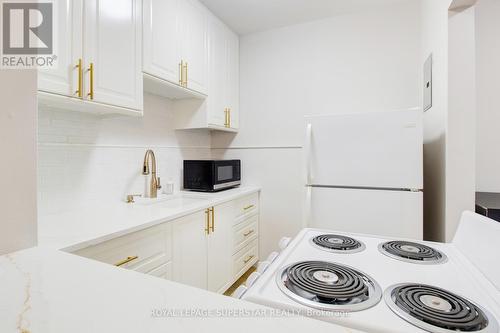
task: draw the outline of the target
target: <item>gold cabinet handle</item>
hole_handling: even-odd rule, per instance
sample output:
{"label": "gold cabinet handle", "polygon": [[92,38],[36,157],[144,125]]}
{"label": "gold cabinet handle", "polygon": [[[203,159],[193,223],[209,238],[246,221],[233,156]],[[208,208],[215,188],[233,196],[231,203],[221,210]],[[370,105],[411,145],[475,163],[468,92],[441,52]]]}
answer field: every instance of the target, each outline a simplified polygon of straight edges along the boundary
{"label": "gold cabinet handle", "polygon": [[224,125],[226,128],[229,127],[229,123],[228,119],[229,109],[227,108],[224,109],[225,117]]}
{"label": "gold cabinet handle", "polygon": [[231,108],[228,108],[228,126],[230,129],[231,125]]}
{"label": "gold cabinet handle", "polygon": [[183,86],[183,81],[184,83],[183,76],[183,68],[184,64],[182,60],[181,61],[179,64],[179,85],[182,86]]}
{"label": "gold cabinet handle", "polygon": [[212,222],[211,227],[211,231],[212,233],[216,230],[214,230],[215,226],[215,218],[214,207],[213,207],[210,209],[211,213]]}
{"label": "gold cabinet handle", "polygon": [[80,58],[78,61],[77,65],[75,67],[78,71],[78,87],[75,93],[79,98],[83,98],[83,60]]}
{"label": "gold cabinet handle", "polygon": [[248,206],[247,206],[242,209],[245,211],[246,211],[255,207],[253,204]]}
{"label": "gold cabinet handle", "polygon": [[179,85],[183,87],[187,87],[187,80],[188,64],[182,60],[181,61],[179,64],[179,75],[180,73]]}
{"label": "gold cabinet handle", "polygon": [[92,100],[94,99],[94,63],[90,63],[88,71],[90,74],[90,91],[87,96]]}
{"label": "gold cabinet handle", "polygon": [[138,256],[130,256],[125,259],[115,264],[115,266],[119,267],[124,265],[139,258]]}
{"label": "gold cabinet handle", "polygon": [[186,61],[185,66],[185,87],[187,87],[188,83],[188,64]]}
{"label": "gold cabinet handle", "polygon": [[208,236],[210,233],[210,209],[206,209],[205,211],[206,217],[206,222],[205,231]]}
{"label": "gold cabinet handle", "polygon": [[244,237],[247,237],[253,233],[254,233],[255,230],[253,229],[243,234]]}
{"label": "gold cabinet handle", "polygon": [[248,258],[244,260],[244,264],[248,263],[250,261],[254,258],[254,255],[249,256]]}

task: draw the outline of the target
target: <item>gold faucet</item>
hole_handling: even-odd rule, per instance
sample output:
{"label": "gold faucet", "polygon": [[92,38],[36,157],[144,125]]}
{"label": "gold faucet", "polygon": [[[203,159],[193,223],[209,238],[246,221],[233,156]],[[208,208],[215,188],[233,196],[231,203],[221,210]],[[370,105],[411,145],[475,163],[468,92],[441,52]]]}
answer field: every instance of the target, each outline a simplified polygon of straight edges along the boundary
{"label": "gold faucet", "polygon": [[[145,194],[145,197],[150,198],[157,198],[157,191],[161,188],[159,179],[156,175],[157,170],[156,169],[156,160],[154,152],[151,149],[147,150],[144,158],[143,171],[143,175],[147,175],[151,174],[151,180],[148,188]],[[151,158],[151,173],[150,170],[150,166],[149,162]]]}

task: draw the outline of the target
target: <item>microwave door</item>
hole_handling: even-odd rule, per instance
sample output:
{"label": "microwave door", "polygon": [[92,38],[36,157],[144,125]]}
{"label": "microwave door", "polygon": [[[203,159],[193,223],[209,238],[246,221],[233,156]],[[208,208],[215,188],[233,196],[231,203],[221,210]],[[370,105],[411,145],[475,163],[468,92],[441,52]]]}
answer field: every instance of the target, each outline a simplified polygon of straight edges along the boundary
{"label": "microwave door", "polygon": [[216,177],[215,183],[220,183],[232,181],[234,178],[234,167],[231,165],[218,165],[220,166],[216,166],[217,169],[215,173]]}
{"label": "microwave door", "polygon": [[240,185],[240,165],[239,161],[220,161],[214,165],[214,190],[222,189],[225,188]]}

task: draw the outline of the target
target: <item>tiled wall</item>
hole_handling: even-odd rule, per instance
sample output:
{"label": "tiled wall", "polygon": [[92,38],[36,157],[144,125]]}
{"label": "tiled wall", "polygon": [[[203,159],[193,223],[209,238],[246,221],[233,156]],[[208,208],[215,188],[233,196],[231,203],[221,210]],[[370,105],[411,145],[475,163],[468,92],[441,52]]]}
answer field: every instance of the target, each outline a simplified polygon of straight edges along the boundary
{"label": "tiled wall", "polygon": [[146,94],[144,104],[144,117],[137,118],[125,116],[100,116],[61,110],[39,110],[38,152],[39,156],[38,177],[39,215],[56,214],[72,210],[120,201],[128,194],[143,192],[145,181],[141,171],[145,151],[151,147],[157,156],[158,174],[164,184],[170,180],[174,182],[176,191],[180,188],[182,176],[182,160],[194,158],[210,158],[210,133],[203,131],[174,131],[170,100]]}

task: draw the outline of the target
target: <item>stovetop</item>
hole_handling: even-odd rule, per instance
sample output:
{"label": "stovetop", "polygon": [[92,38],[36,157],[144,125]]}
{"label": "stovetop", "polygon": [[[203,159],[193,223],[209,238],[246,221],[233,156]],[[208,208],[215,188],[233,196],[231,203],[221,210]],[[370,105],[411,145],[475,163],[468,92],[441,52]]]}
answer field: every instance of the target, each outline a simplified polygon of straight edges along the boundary
{"label": "stovetop", "polygon": [[[466,305],[471,304],[479,309],[479,319],[483,316],[487,319],[491,317],[493,323],[482,328],[480,323],[476,323],[476,332],[484,333],[499,332],[494,323],[500,321],[500,301],[497,290],[482,276],[452,244],[408,241],[413,243],[403,244],[405,253],[417,253],[419,249],[426,257],[438,254],[438,259],[432,264],[413,263],[412,259],[404,260],[382,253],[380,249],[381,245],[394,240],[362,235],[330,232],[322,230],[304,229],[299,234],[246,293],[242,299],[281,309],[299,311],[304,315],[373,333],[407,333],[428,332],[427,326],[410,324],[413,313],[408,314],[404,309],[397,315],[398,305],[389,305],[392,292],[399,286],[409,285],[440,289],[451,294],[445,297],[435,293],[416,300],[435,305],[438,315],[440,310],[447,314],[450,299],[456,302],[456,297],[463,297]],[[345,294],[336,295],[328,288],[324,290],[325,284],[339,280],[338,269],[347,269],[349,275],[365,277],[361,292],[353,303],[348,300],[343,305]],[[328,252],[312,243],[313,238],[326,234],[333,234],[352,238],[364,246],[360,252]],[[312,289],[323,298],[319,300],[301,290],[302,278],[290,288],[287,273],[291,267],[303,269],[298,274],[307,275],[321,282]],[[446,328],[439,328],[431,323],[435,333],[448,332],[457,332]],[[364,297],[369,288],[373,298],[369,300]],[[304,268],[299,266],[305,262],[312,263]],[[438,317],[447,325],[445,316]],[[348,280],[345,287],[351,287]],[[381,299],[379,293],[385,294]],[[304,269],[312,270],[304,273]]]}
{"label": "stovetop", "polygon": [[358,311],[370,308],[375,305],[380,301],[382,294],[381,288],[376,281],[364,273],[352,267],[325,261],[302,261],[286,266],[278,271],[276,275],[276,282],[281,291],[294,300],[304,305],[321,310],[334,311]]}

